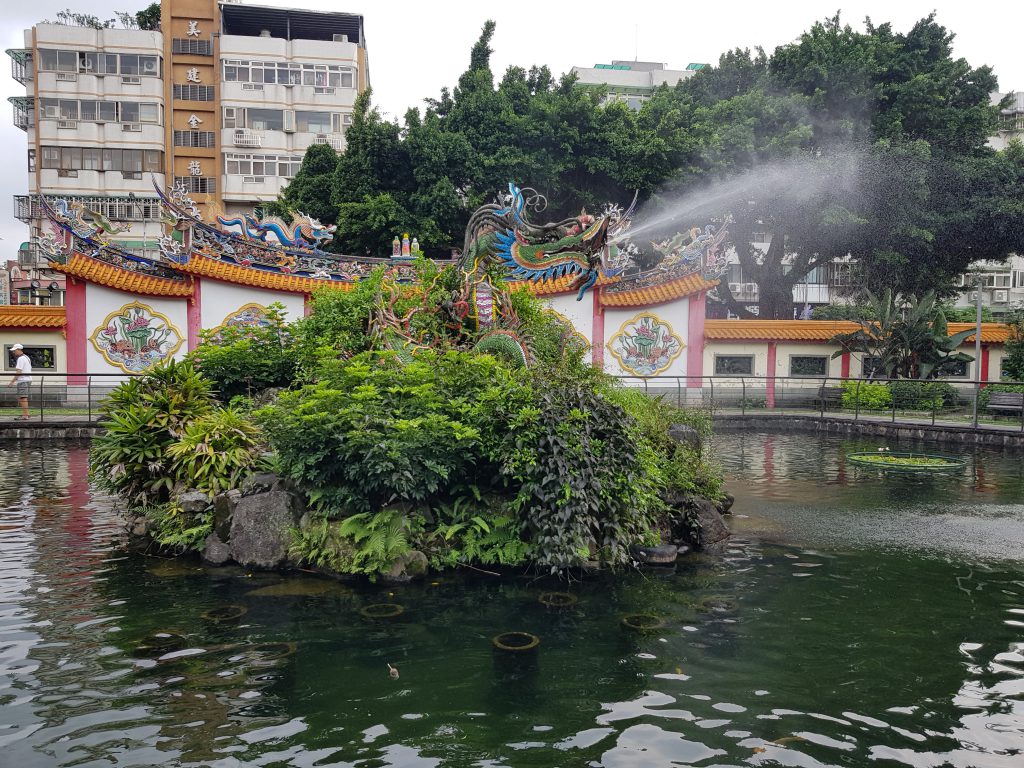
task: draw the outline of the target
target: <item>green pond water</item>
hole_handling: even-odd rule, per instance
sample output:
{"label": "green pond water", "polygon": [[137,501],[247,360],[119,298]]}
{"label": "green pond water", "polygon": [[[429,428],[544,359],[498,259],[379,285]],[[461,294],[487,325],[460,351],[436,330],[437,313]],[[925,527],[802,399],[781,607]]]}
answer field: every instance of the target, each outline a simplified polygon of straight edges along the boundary
{"label": "green pond water", "polygon": [[[0,766],[364,766],[934,766],[1014,768],[1024,767],[1024,457],[990,450],[966,451],[967,467],[953,475],[897,475],[855,468],[843,456],[878,443],[808,435],[723,434],[713,442],[736,499],[732,542],[721,556],[688,558],[672,573],[593,579],[562,587],[524,577],[455,574],[405,588],[350,587],[307,576],[254,575],[122,552],[117,545],[121,523],[109,499],[89,493],[85,449],[49,446],[0,449]],[[534,654],[506,655],[492,649],[492,635],[523,630],[541,638]],[[664,625],[640,634],[622,627],[622,618],[635,612],[656,616]],[[578,601],[562,609],[547,609],[537,598],[551,588],[569,590]],[[404,612],[391,619],[367,619],[359,610],[378,603],[399,603]]]}

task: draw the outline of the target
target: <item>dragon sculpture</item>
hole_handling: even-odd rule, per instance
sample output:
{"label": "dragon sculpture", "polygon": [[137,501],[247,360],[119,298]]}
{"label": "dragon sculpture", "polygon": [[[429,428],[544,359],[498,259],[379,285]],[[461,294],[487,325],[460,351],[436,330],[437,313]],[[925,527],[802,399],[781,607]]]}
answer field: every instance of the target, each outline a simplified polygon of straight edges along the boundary
{"label": "dragon sculpture", "polygon": [[230,231],[236,231],[247,239],[265,242],[271,237],[283,246],[309,246],[318,247],[332,240],[337,229],[335,225],[324,226],[319,220],[300,211],[296,211],[290,224],[286,224],[276,216],[263,219],[248,215],[228,219],[218,215],[215,220]]}
{"label": "dragon sculpture", "polygon": [[528,340],[524,339],[504,281],[494,282],[490,268],[497,265],[512,280],[542,282],[570,276],[579,301],[602,274],[615,275],[625,266],[610,240],[627,229],[636,200],[626,213],[612,205],[599,217],[585,214],[539,225],[529,221],[528,211],[543,212],[547,201],[533,190],[519,188],[510,183],[507,194],[494,203],[482,206],[472,215],[466,229],[463,253],[458,264],[462,285],[438,306],[419,305],[401,317],[393,310],[399,294],[397,287],[385,280],[371,324],[371,332],[382,346],[398,353],[401,359],[409,359],[419,350],[430,346],[430,340],[415,335],[411,330],[413,317],[420,312],[439,312],[462,346],[501,357],[512,364],[527,365],[533,357]]}

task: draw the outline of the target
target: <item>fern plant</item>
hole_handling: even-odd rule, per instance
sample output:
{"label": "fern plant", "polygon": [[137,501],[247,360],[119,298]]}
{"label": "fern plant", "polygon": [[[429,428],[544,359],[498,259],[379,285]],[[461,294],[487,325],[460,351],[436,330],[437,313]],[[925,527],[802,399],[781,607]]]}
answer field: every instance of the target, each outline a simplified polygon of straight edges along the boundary
{"label": "fern plant", "polygon": [[361,513],[339,521],[321,520],[306,527],[292,531],[290,551],[293,556],[311,565],[330,568],[340,573],[363,574],[373,577],[389,570],[395,559],[412,550],[411,542],[422,530],[422,522],[396,509],[386,509],[376,513]]}
{"label": "fern plant", "polygon": [[213,516],[211,512],[203,512],[195,514],[184,512],[177,504],[165,504],[144,509],[146,517],[152,522],[152,539],[161,546],[179,553],[201,549],[206,539],[211,533],[213,526]]}
{"label": "fern plant", "polygon": [[522,538],[522,523],[514,517],[501,511],[489,511],[478,509],[480,499],[458,498],[452,504],[439,507],[435,512],[438,522],[429,540],[431,566],[439,569],[461,565],[490,565],[513,566],[525,562],[530,547]]}
{"label": "fern plant", "polygon": [[215,410],[196,419],[186,427],[181,438],[167,449],[171,474],[190,486],[210,494],[215,494],[235,486],[245,474],[249,473],[258,465],[262,448],[261,433],[257,426],[230,408]]}

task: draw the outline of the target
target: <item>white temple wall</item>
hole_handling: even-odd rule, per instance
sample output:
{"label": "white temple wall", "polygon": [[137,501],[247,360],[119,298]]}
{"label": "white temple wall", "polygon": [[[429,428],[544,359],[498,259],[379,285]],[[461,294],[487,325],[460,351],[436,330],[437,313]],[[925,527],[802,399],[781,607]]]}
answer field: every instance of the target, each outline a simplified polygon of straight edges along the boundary
{"label": "white temple wall", "polygon": [[[664,304],[648,307],[606,308],[604,316],[604,371],[610,374],[621,376],[681,376],[687,373],[687,355],[689,344],[689,298],[682,298]],[[655,356],[644,355],[644,347],[636,344],[637,329],[645,325],[644,318],[650,318],[650,323],[646,326],[652,329],[656,337],[655,346],[649,347]],[[655,358],[659,346],[666,351],[661,357]],[[639,357],[629,353],[630,348],[642,352]]]}
{"label": "white temple wall", "polygon": [[[593,296],[589,293],[585,295],[582,301],[576,301],[576,293],[570,293],[544,297],[544,303],[551,309],[570,321],[578,333],[585,337],[593,348],[593,313],[594,301]],[[592,359],[592,354],[588,351],[584,359],[589,363]]]}
{"label": "white temple wall", "polygon": [[287,321],[299,319],[304,316],[304,295],[288,292],[274,291],[210,280],[202,280],[200,293],[202,328],[211,329],[223,324],[226,318],[235,313],[247,304],[258,304],[263,307],[268,307],[271,303],[278,302],[284,305]]}

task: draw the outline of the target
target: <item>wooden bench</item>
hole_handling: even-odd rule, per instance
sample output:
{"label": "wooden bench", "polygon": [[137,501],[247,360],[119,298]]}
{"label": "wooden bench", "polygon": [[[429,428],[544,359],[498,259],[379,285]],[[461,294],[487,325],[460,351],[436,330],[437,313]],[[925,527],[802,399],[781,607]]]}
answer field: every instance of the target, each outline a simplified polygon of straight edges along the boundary
{"label": "wooden bench", "polygon": [[986,407],[991,411],[1021,412],[1024,408],[1024,392],[994,392],[990,394],[989,405]]}
{"label": "wooden bench", "polygon": [[842,403],[843,390],[839,387],[823,385],[819,389],[814,401],[816,407],[823,411],[830,408],[838,409]]}

